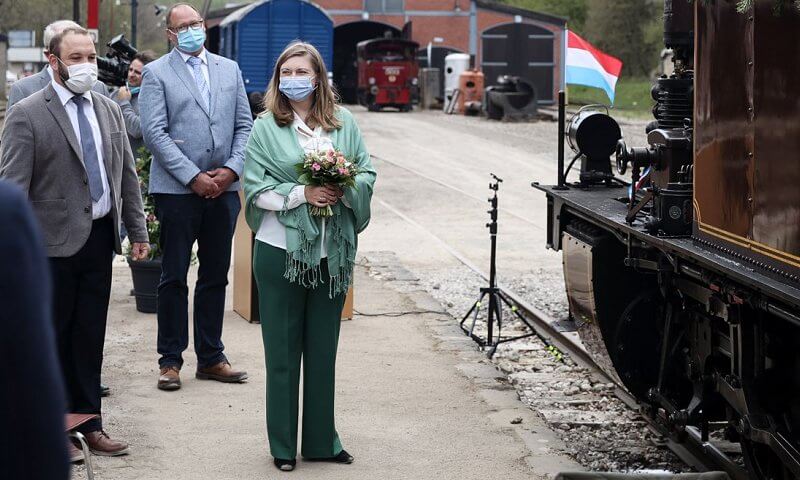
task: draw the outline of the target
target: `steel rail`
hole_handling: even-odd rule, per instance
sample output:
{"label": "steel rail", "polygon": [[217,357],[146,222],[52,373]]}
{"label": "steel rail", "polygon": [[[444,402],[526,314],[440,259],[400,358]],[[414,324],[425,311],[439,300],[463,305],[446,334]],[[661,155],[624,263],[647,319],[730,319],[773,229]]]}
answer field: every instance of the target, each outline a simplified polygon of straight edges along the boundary
{"label": "steel rail", "polygon": [[[671,438],[665,427],[647,415],[642,413],[640,404],[630,392],[610,374],[604,371],[584,348],[553,326],[557,322],[551,316],[532,305],[519,295],[500,284],[499,287],[505,295],[515,303],[520,311],[539,331],[547,340],[568,356],[576,365],[585,369],[597,380],[614,385],[614,393],[626,406],[639,413],[646,422],[650,430],[661,437],[669,449],[685,463],[698,470],[724,470],[735,480],[744,480],[748,478],[746,472],[710,442],[704,442],[697,431],[691,427],[686,429],[687,437],[685,441],[679,442]],[[488,275],[458,250],[427,228],[411,218],[392,205],[376,195],[375,198],[379,204],[407,223],[421,231],[431,238],[460,263],[488,282]],[[421,177],[457,192],[462,193],[471,198],[475,197],[438,179],[433,179],[417,172],[381,158],[372,156],[377,159],[402,168]]]}

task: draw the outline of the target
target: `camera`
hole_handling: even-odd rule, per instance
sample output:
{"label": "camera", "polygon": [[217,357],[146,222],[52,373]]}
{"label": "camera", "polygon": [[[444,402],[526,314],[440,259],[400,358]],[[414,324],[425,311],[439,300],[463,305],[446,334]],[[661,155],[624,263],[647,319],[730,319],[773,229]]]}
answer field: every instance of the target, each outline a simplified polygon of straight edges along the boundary
{"label": "camera", "polygon": [[124,38],[124,34],[120,34],[111,39],[107,44],[108,48],[106,56],[102,57],[97,56],[98,74],[98,79],[106,84],[120,87],[126,85],[129,67],[132,60],[137,53],[137,49],[132,46],[127,39]]}

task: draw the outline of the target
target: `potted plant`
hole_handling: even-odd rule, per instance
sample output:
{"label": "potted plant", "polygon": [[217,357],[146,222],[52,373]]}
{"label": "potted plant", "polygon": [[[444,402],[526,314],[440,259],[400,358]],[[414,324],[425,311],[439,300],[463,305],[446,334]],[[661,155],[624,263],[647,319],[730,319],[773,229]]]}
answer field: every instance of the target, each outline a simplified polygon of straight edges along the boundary
{"label": "potted plant", "polygon": [[144,146],[137,151],[136,170],[138,175],[146,220],[146,224],[150,245],[149,259],[137,261],[133,261],[128,252],[127,260],[131,270],[137,310],[144,313],[156,313],[157,301],[157,291],[161,273],[160,224],[155,214],[155,205],[152,196],[148,193],[150,166],[152,159],[152,155]]}

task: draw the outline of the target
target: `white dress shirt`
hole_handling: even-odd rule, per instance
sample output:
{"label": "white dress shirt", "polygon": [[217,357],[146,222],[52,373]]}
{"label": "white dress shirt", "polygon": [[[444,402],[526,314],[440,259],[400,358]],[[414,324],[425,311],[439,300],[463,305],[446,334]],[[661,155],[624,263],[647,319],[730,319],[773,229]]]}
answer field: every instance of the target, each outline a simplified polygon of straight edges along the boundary
{"label": "white dress shirt", "polygon": [[[286,235],[285,228],[278,218],[276,212],[283,210],[286,202],[286,209],[290,210],[306,203],[304,185],[298,185],[291,190],[288,198],[271,190],[263,192],[256,197],[255,202],[256,207],[266,210],[255,239],[278,248],[286,250]],[[310,153],[316,151],[326,151],[335,149],[328,133],[321,126],[311,130],[295,112],[294,120],[291,127],[295,132],[299,144],[305,153]],[[311,217],[318,219],[321,233],[321,258],[326,258],[327,254],[325,242],[325,232],[326,222],[324,217]],[[340,201],[344,200],[343,196]]]}
{"label": "white dress shirt", "polygon": [[[210,90],[211,85],[210,84],[208,66],[207,52],[204,47],[197,56],[201,61],[201,71]],[[192,66],[188,63],[188,59],[194,55],[184,53],[178,49],[178,52],[181,56],[192,78],[194,78],[194,71]]]}
{"label": "white dress shirt", "polygon": [[[101,178],[104,191],[102,195],[97,202],[92,202],[92,219],[98,219],[104,217],[110,212],[111,206],[110,189],[105,168],[103,154],[103,141],[98,121],[94,109],[92,97],[90,92],[86,92],[82,96],[88,100],[89,108],[84,107],[84,113],[91,127],[97,152],[97,160],[99,163]],[[74,132],[79,144],[82,148],[77,106],[71,99],[76,95],[66,88],[54,81],[51,83],[68,115]]]}

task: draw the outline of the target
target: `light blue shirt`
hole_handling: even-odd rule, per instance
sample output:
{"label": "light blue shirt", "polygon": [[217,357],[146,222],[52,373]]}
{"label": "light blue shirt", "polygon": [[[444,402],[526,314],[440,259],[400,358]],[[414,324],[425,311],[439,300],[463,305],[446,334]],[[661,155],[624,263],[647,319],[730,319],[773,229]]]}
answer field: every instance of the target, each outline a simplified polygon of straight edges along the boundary
{"label": "light blue shirt", "polygon": [[[207,84],[210,88],[210,83],[208,67],[208,63],[207,52],[204,47],[197,56],[201,61],[201,71],[204,77]],[[193,78],[194,74],[193,67],[187,61],[194,55],[187,54],[179,50],[178,52],[182,58],[184,63],[192,76]]]}

